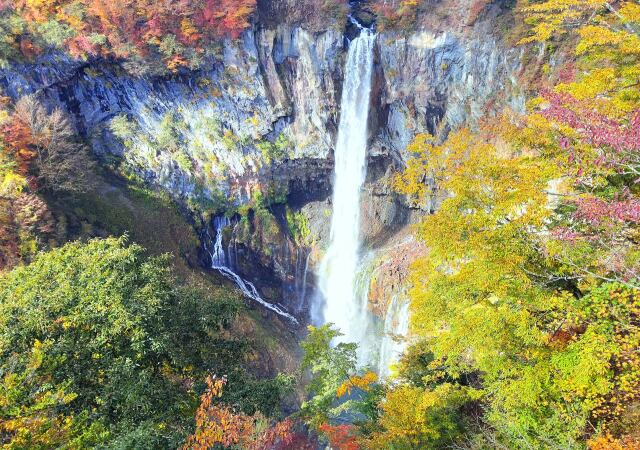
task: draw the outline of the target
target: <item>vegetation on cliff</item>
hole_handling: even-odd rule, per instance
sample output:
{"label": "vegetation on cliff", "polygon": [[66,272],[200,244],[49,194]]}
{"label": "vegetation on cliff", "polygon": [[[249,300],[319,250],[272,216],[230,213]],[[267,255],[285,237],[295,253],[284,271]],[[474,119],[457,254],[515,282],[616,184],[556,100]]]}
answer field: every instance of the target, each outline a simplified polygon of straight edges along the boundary
{"label": "vegetation on cliff", "polygon": [[379,31],[395,31],[407,34],[420,30],[426,26],[430,28],[439,23],[451,24],[451,18],[455,17],[454,24],[468,26],[473,25],[486,9],[491,6],[499,6],[508,9],[515,5],[515,1],[493,2],[486,0],[473,0],[432,2],[421,0],[371,0],[370,7],[375,12]]}
{"label": "vegetation on cliff", "polygon": [[151,56],[161,59],[170,70],[182,66],[198,66],[202,58],[216,40],[225,37],[236,37],[249,26],[249,19],[256,6],[255,0],[211,0],[199,1],[95,0],[67,0],[47,1],[19,0],[0,3],[0,32],[3,36],[0,52],[0,59],[5,61],[21,56],[32,57],[51,49],[65,50],[74,57],[109,56],[120,58],[147,59]]}
{"label": "vegetation on cliff", "polygon": [[59,109],[49,112],[36,101],[34,97],[26,96],[17,102],[14,108],[9,108],[9,100],[5,98],[0,113],[0,127],[3,137],[0,147],[0,268],[14,265],[20,261],[26,261],[40,249],[45,248],[55,232],[55,220],[43,194],[55,192],[85,192],[90,186],[90,176],[93,164],[85,147],[81,144],[66,117]]}
{"label": "vegetation on cliff", "polygon": [[237,39],[251,24],[261,2],[261,22],[266,23],[283,20],[304,24],[316,30],[324,29],[331,24],[344,19],[348,11],[347,0],[308,0],[306,5],[285,0],[260,2],[253,0],[199,0],[195,1],[149,0],[11,0],[0,2],[0,65],[5,65],[11,60],[36,57],[52,50],[62,50],[74,58],[111,57],[129,60],[129,68],[137,72],[149,71],[149,66],[158,62],[167,69],[174,71],[181,67],[198,68],[206,57],[217,54],[221,41],[226,38]]}

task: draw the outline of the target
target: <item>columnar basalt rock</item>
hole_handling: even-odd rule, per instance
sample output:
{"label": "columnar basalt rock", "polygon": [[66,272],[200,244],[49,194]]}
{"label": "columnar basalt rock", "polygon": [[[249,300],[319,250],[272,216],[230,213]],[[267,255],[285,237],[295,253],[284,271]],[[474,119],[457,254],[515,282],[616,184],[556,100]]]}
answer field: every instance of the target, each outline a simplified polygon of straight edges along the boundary
{"label": "columnar basalt rock", "polygon": [[515,81],[515,76],[520,69],[518,54],[514,50],[506,51],[492,35],[460,37],[449,33],[434,34],[425,30],[407,37],[392,33],[383,33],[379,39],[379,63],[382,72],[380,110],[387,119],[379,128],[373,144],[373,151],[390,151],[400,159],[405,161],[409,156],[405,150],[407,145],[417,133],[437,134],[462,126],[475,124],[488,110],[498,110],[507,103],[516,110],[524,110],[524,99]]}
{"label": "columnar basalt rock", "polygon": [[[119,63],[110,62],[80,63],[61,56],[49,56],[33,64],[16,65],[0,71],[0,85],[6,94],[14,98],[34,93],[50,107],[61,107],[71,114],[78,132],[89,140],[97,155],[115,154],[123,157],[129,169],[147,181],[160,186],[177,196],[212,195],[216,189],[226,191],[234,178],[258,175],[274,161],[268,161],[263,149],[282,135],[286,145],[279,158],[329,158],[337,114],[336,98],[340,93],[342,35],[335,30],[313,35],[301,28],[282,25],[275,30],[257,28],[244,33],[238,41],[224,43],[219,59],[213,59],[200,70],[147,78],[128,74]],[[109,124],[117,116],[124,116],[132,128],[132,139],[115,137]],[[169,126],[175,135],[179,153],[155,144],[155,138]]]}

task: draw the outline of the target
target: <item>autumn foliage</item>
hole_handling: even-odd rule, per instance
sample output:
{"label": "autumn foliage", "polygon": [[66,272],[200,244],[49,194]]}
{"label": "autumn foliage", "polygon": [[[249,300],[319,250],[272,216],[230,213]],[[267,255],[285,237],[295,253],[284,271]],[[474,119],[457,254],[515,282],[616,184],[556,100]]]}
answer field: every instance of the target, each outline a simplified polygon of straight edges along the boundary
{"label": "autumn foliage", "polygon": [[226,378],[210,377],[206,378],[207,390],[201,397],[201,403],[196,414],[196,432],[188,438],[182,450],[208,450],[217,446],[225,448],[233,446],[248,450],[272,450],[302,449],[307,448],[304,442],[300,442],[300,436],[295,433],[293,420],[285,419],[270,426],[268,420],[260,413],[249,415],[237,410],[233,407],[219,402],[223,389],[227,382]]}
{"label": "autumn foliage", "polygon": [[335,450],[360,450],[361,448],[358,442],[357,429],[354,425],[335,425],[323,424],[319,427],[319,431],[325,435],[331,446]]}
{"label": "autumn foliage", "polygon": [[429,248],[429,255],[414,264],[411,279],[411,333],[416,342],[407,351],[399,370],[400,382],[387,391],[372,433],[364,442],[368,448],[510,448],[581,448],[623,450],[638,448],[640,389],[640,296],[640,36],[640,6],[634,1],[609,3],[587,0],[519,1],[519,13],[525,17],[530,33],[520,44],[551,42],[548,58],[553,61],[557,46],[574,47],[570,63],[545,68],[550,79],[530,88],[538,93],[529,100],[525,115],[506,110],[500,117],[488,117],[475,129],[460,129],[441,136],[418,135],[408,149],[413,155],[394,185],[416,207],[432,211],[418,228],[418,235]]}
{"label": "autumn foliage", "polygon": [[[31,131],[27,124],[15,114],[11,114],[4,108],[0,113],[0,132],[2,136],[0,143],[0,270],[14,265],[35,251],[37,245],[36,241],[53,231],[53,218],[45,202],[28,191],[36,188],[37,183],[31,173],[32,163],[36,155],[32,145],[33,141]],[[1,102],[7,106],[8,101]]]}
{"label": "autumn foliage", "polygon": [[621,440],[613,438],[609,435],[605,435],[589,441],[589,450],[636,450],[640,449],[640,439],[627,439]]}
{"label": "autumn foliage", "polygon": [[5,151],[9,152],[16,162],[19,175],[24,175],[28,174],[31,161],[35,158],[36,154],[32,147],[32,140],[31,131],[28,125],[15,114],[0,128],[0,131],[3,135],[5,146]]}
{"label": "autumn foliage", "polygon": [[249,20],[256,6],[255,0],[157,0],[65,0],[45,1],[19,0],[0,9],[0,22],[13,24],[4,53],[10,56],[10,52],[28,57],[36,55],[49,47],[55,47],[67,50],[73,57],[110,56],[121,58],[140,58],[159,57],[171,69],[186,65],[195,65],[215,40],[227,37],[236,39],[249,25]]}
{"label": "autumn foliage", "polygon": [[418,12],[423,3],[422,0],[394,0],[390,1],[380,0],[373,3],[372,7],[378,18],[378,27],[381,29],[391,29],[410,30],[415,27],[418,17]]}
{"label": "autumn foliage", "polygon": [[369,371],[361,375],[354,375],[350,377],[337,388],[336,395],[338,398],[342,397],[346,395],[351,395],[353,389],[359,389],[366,392],[370,390],[372,384],[377,382],[378,378],[375,372]]}

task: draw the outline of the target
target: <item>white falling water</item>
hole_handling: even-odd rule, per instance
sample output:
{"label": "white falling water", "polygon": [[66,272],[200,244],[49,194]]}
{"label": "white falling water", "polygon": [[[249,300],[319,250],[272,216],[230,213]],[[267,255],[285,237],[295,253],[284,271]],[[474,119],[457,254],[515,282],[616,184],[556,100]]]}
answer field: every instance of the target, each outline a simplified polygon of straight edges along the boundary
{"label": "white falling water", "polygon": [[295,293],[297,298],[296,313],[301,313],[305,305],[307,289],[307,278],[311,253],[312,252],[307,252],[305,257],[304,255],[304,251],[299,248],[296,251],[295,285]]}
{"label": "white falling water", "polygon": [[229,219],[223,216],[214,217],[214,226],[216,234],[215,240],[213,244],[213,248],[210,252],[212,263],[211,268],[217,270],[224,276],[234,282],[241,290],[245,296],[257,302],[266,308],[288,319],[297,324],[297,319],[277,305],[268,302],[262,299],[253,283],[243,279],[232,270],[223,246],[223,230],[230,224]]}
{"label": "white falling water", "polygon": [[360,257],[360,196],[366,173],[367,120],[368,118],[375,35],[371,30],[362,29],[360,35],[349,44],[341,104],[341,114],[335,156],[335,175],[333,191],[333,209],[329,247],[320,267],[320,288],[324,301],[322,312],[322,318],[325,323],[330,322],[337,326],[344,335],[341,340],[347,342],[355,342],[364,347],[371,318],[365,303],[356,292],[355,285]]}
{"label": "white falling water", "polygon": [[394,294],[385,315],[384,332],[380,346],[378,366],[378,373],[382,378],[386,378],[391,374],[390,365],[396,362],[405,348],[405,343],[402,339],[408,334],[409,316],[409,302],[405,300],[404,302],[398,301],[398,296]]}

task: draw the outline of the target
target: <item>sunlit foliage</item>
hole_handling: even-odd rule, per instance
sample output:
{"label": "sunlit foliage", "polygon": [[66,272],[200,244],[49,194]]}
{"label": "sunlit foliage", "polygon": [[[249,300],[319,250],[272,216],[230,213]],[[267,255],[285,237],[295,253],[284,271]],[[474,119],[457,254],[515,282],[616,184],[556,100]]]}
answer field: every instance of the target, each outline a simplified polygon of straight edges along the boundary
{"label": "sunlit foliage", "polygon": [[459,408],[470,400],[469,394],[463,388],[449,384],[442,384],[432,390],[411,386],[401,385],[389,391],[381,405],[381,416],[379,422],[380,430],[375,432],[364,441],[366,448],[377,449],[387,448],[394,449],[445,448],[461,435],[463,431]]}
{"label": "sunlit foliage", "polygon": [[31,264],[0,274],[0,426],[5,448],[90,448],[94,447],[150,449],[179,447],[193,423],[200,384],[210,372],[226,373],[230,382],[223,398],[244,414],[268,416],[277,411],[287,383],[285,379],[257,380],[242,369],[249,343],[231,338],[224,332],[239,311],[239,303],[225,298],[213,298],[205,290],[181,287],[172,275],[168,256],[147,258],[144,249],[123,239],[109,239],[72,244],[39,255]]}
{"label": "sunlit foliage", "polygon": [[84,58],[101,55],[122,58],[147,58],[151,56],[162,59],[168,69],[174,70],[181,66],[197,65],[205,52],[215,40],[226,37],[237,38],[249,25],[249,19],[256,6],[255,0],[218,0],[180,1],[164,0],[160,1],[140,0],[66,0],[44,1],[19,0],[0,4],[0,59],[6,60],[20,56],[32,57],[52,48],[68,51],[72,56]]}
{"label": "sunlit foliage", "polygon": [[[464,424],[464,437],[457,440],[470,448],[635,448],[640,385],[639,255],[638,248],[640,157],[639,12],[636,2],[613,4],[584,0],[553,0],[523,5],[522,12],[532,26],[531,35],[522,42],[575,39],[575,65],[559,68],[558,83],[529,102],[529,111],[523,118],[510,114],[486,121],[482,130],[456,130],[445,141],[421,134],[408,148],[415,155],[395,185],[416,207],[429,208],[436,202],[440,207],[420,224],[417,232],[429,248],[429,255],[415,264],[412,275],[412,332],[417,341],[400,363],[399,386],[388,391],[370,439],[382,439],[391,448],[439,448],[440,444],[391,443],[416,433],[411,424],[422,423],[429,432],[450,421],[454,428]],[[406,407],[416,395],[428,395],[420,405],[424,419],[416,421],[416,408]],[[460,397],[449,398],[441,390],[452,389],[467,393],[461,400],[466,412],[460,415]],[[451,409],[447,417],[429,418],[443,407]]]}
{"label": "sunlit foliage", "polygon": [[225,378],[207,377],[207,391],[202,395],[200,405],[196,413],[196,432],[190,436],[182,448],[186,450],[206,450],[219,446],[226,448],[237,448],[245,450],[284,449],[294,449],[290,445],[294,443],[294,422],[289,418],[271,425],[267,418],[260,413],[248,415],[228,405],[219,403],[218,399],[222,396],[222,392],[226,382]]}
{"label": "sunlit foliage", "polygon": [[342,335],[330,323],[320,327],[309,326],[309,334],[301,345],[304,351],[302,369],[309,372],[311,378],[306,387],[309,398],[301,405],[301,415],[304,421],[324,436],[335,449],[356,450],[360,448],[360,430],[350,422],[361,422],[370,420],[376,414],[375,405],[381,394],[381,388],[374,372],[356,367],[356,343],[334,342]]}

